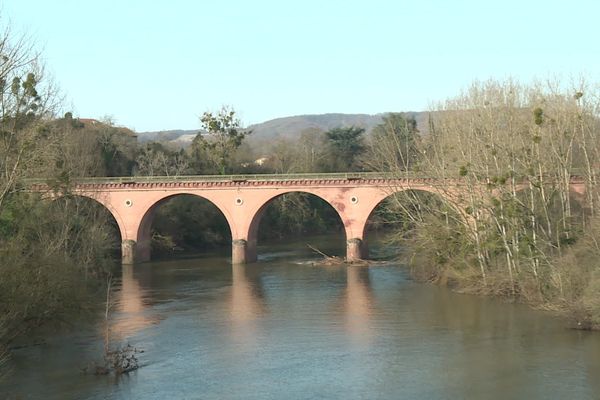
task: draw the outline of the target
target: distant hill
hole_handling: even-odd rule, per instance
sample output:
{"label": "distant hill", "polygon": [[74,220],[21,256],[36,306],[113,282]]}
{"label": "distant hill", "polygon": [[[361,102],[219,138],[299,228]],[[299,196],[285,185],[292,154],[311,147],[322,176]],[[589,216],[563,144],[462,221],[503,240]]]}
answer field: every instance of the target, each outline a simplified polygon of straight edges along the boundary
{"label": "distant hill", "polygon": [[[255,142],[271,141],[280,138],[289,138],[298,137],[303,131],[315,129],[326,131],[338,127],[358,126],[364,128],[368,134],[373,127],[381,123],[385,113],[372,115],[368,114],[351,114],[332,113],[316,115],[304,115],[278,118],[247,127],[253,132],[250,138]],[[137,133],[139,142],[155,141],[166,142],[177,146],[186,147],[201,130],[176,130],[145,132]],[[426,131],[427,112],[406,112],[407,115],[414,116],[417,121],[418,127],[422,132]]]}
{"label": "distant hill", "polygon": [[264,139],[291,138],[299,136],[304,131],[312,129],[316,129],[324,131],[339,127],[344,127],[355,126],[364,128],[368,131],[381,122],[383,114],[370,115],[368,114],[322,114],[320,115],[304,115],[279,118],[250,126],[249,129],[252,129],[255,139]]}
{"label": "distant hill", "polygon": [[183,136],[187,136],[191,135],[195,136],[200,130],[168,130],[166,131],[156,131],[138,132],[138,140],[141,142],[156,141],[165,142],[176,141]]}

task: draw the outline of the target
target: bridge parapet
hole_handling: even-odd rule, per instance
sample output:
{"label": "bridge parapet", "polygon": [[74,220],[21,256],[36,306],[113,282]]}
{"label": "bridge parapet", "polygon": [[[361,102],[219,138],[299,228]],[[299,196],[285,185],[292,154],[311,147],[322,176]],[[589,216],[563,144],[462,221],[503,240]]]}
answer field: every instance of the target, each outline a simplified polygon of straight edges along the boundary
{"label": "bridge parapet", "polygon": [[[219,175],[172,176],[150,176],[86,178],[75,178],[70,183],[70,189],[77,190],[121,190],[179,188],[219,188],[230,187],[237,188],[275,186],[281,187],[300,186],[382,186],[408,185],[454,186],[463,184],[464,180],[457,178],[449,178],[443,179],[413,174],[396,175],[370,172],[364,173],[297,174]],[[30,189],[36,191],[48,190],[50,186],[42,179],[31,179],[26,182]]]}
{"label": "bridge parapet", "polygon": [[[280,185],[285,184],[290,185],[307,183],[344,184],[351,182],[356,184],[393,183],[403,184],[410,183],[437,184],[464,184],[465,178],[450,175],[443,178],[414,173],[350,172],[346,173],[312,173],[278,174],[223,175],[189,175],[167,176],[138,176],[116,177],[91,177],[75,178],[69,183],[78,187],[105,187],[109,188],[139,186],[153,187],[172,184],[178,187],[197,187],[187,185],[210,186],[235,186]],[[48,187],[46,180],[33,178],[24,180],[27,185],[34,188]],[[584,182],[584,178],[579,175],[574,175],[570,178],[572,183]]]}

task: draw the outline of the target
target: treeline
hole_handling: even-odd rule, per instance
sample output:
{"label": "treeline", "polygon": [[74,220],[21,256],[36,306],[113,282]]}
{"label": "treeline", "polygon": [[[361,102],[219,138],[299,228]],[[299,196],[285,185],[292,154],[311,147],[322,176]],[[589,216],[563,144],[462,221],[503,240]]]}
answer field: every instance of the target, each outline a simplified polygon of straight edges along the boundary
{"label": "treeline", "polygon": [[[281,140],[265,145],[252,141],[252,133],[243,128],[233,109],[225,107],[215,113],[207,112],[201,118],[201,130],[188,148],[175,148],[159,142],[138,144],[133,132],[107,124],[74,118],[69,113],[51,123],[65,138],[65,143],[71,143],[90,164],[90,168],[77,168],[64,181],[70,181],[79,176],[165,176],[194,175],[361,171],[371,168],[365,161],[371,147],[363,129],[358,127],[338,128],[329,131],[309,130],[296,139]],[[159,208],[153,224],[153,256],[168,255],[177,250],[195,251],[218,246],[229,246],[231,238],[226,220],[211,203],[193,196],[181,196],[170,200]],[[343,227],[336,212],[326,203],[311,195],[296,193],[284,195],[274,201],[265,212],[259,231],[259,240],[275,239],[304,234],[314,234],[343,231]],[[375,132],[384,128],[382,124]]]}
{"label": "treeline", "polygon": [[[45,142],[38,140],[31,156],[46,158],[31,162],[21,162],[15,170],[21,178],[29,177],[44,178],[58,191],[68,193],[69,186],[79,177],[158,176],[275,173],[360,171],[373,169],[365,160],[373,158],[369,154],[373,147],[366,137],[364,129],[356,127],[338,128],[326,132],[315,130],[306,131],[297,139],[279,140],[267,146],[250,141],[252,132],[243,129],[233,109],[224,108],[215,113],[206,112],[201,119],[201,132],[188,148],[174,148],[159,142],[138,144],[135,133],[127,129],[114,126],[111,122],[76,118],[69,112],[57,119],[52,112],[46,111],[35,119],[36,128]],[[193,196],[181,196],[170,200],[160,207],[154,220],[152,250],[154,256],[169,255],[178,250],[195,251],[222,246],[229,246],[231,238],[226,220],[211,203]],[[311,195],[297,193],[281,196],[266,210],[259,233],[259,240],[283,238],[303,234],[317,234],[343,231],[343,226],[336,212],[326,203]],[[383,126],[375,128],[373,138],[377,137]],[[40,168],[28,170],[36,162]],[[113,249],[118,243],[112,242]]]}
{"label": "treeline", "polygon": [[[227,174],[249,174],[272,173],[276,174],[365,171],[373,171],[384,166],[391,167],[413,168],[413,148],[419,140],[419,134],[414,119],[405,118],[402,114],[389,114],[367,135],[363,128],[354,126],[334,128],[328,131],[309,129],[296,138],[278,139],[270,143],[252,141],[252,132],[243,129],[233,110],[226,107],[215,113],[206,112],[201,119],[202,131],[187,149],[173,149],[156,142],[147,143],[140,148],[131,174],[172,176],[181,175]],[[213,217],[216,209],[206,202],[200,202],[196,199],[181,197],[172,200],[158,211],[154,226],[154,255],[176,248],[193,249],[199,246],[229,245],[229,233],[225,218],[198,218],[211,210]],[[284,238],[304,234],[343,233],[343,225],[334,209],[324,201],[308,194],[292,193],[277,198],[267,209],[260,224],[265,228],[259,229],[259,240]],[[391,150],[382,144],[390,135],[390,131],[399,133],[392,138],[402,141],[402,151],[398,154],[381,154]],[[382,221],[376,217],[374,222]]]}

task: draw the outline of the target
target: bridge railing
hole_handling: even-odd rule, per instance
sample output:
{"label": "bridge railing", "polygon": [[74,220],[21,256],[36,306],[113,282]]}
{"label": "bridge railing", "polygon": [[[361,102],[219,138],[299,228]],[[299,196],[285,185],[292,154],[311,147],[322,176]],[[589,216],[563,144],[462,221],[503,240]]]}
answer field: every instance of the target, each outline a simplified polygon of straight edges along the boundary
{"label": "bridge railing", "polygon": [[[423,176],[418,176],[415,174],[398,174],[375,172],[348,172],[346,173],[307,173],[285,174],[257,174],[235,175],[189,175],[167,176],[139,176],[117,177],[95,177],[73,178],[70,182],[81,184],[101,184],[116,183],[120,184],[135,183],[170,182],[180,182],[184,181],[203,182],[216,182],[273,181],[317,180],[348,180],[371,179],[395,179],[400,177],[413,178],[426,178]],[[43,184],[48,181],[41,179],[27,179],[26,182],[30,184]]]}
{"label": "bridge railing", "polygon": [[[305,173],[283,174],[257,174],[235,175],[196,175],[162,176],[138,176],[116,177],[78,177],[70,179],[70,183],[83,184],[124,184],[162,182],[235,182],[256,181],[260,182],[277,181],[320,180],[349,180],[372,179],[431,179],[433,176],[428,176],[422,173],[408,172],[389,173],[375,172],[344,172],[342,173]],[[33,185],[38,184],[46,184],[50,181],[46,179],[26,179],[24,183]],[[578,177],[584,175],[579,171],[573,171],[573,177]],[[459,178],[458,176],[446,176],[445,179],[454,179]]]}

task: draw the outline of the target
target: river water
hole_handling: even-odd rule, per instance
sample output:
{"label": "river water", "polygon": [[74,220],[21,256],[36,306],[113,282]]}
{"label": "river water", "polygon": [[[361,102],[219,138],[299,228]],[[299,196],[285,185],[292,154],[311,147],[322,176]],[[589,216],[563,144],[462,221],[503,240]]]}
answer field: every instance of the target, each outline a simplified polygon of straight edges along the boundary
{"label": "river water", "polygon": [[78,368],[88,360],[100,359],[102,348],[102,325],[98,323],[46,338],[46,344],[15,350],[12,362],[13,373],[0,384],[0,398],[49,399],[489,399],[600,399],[600,334],[566,329],[564,321],[520,305],[508,304],[498,300],[457,294],[444,288],[412,282],[404,269],[396,265],[364,267],[316,267],[309,263],[314,256],[300,244],[261,249],[263,255],[257,264],[231,267],[227,256],[205,256],[201,258],[144,264],[124,269],[115,289],[111,329],[112,342],[127,343],[145,351],[138,355],[142,368],[122,377],[82,375]]}

